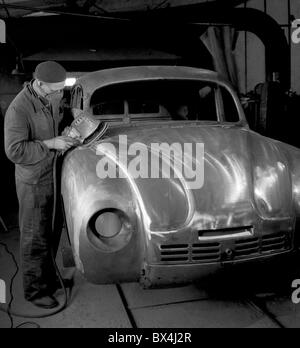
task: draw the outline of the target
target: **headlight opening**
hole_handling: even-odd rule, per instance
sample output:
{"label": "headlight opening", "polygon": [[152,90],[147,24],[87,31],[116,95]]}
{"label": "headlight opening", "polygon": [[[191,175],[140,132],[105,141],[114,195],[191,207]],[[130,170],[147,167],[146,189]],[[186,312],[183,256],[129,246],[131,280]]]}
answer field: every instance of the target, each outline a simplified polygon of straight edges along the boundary
{"label": "headlight opening", "polygon": [[129,242],[131,238],[132,234],[132,227],[130,223],[129,217],[122,211],[118,209],[111,208],[100,211],[93,215],[89,222],[88,227],[88,236],[91,243],[95,246],[103,251],[109,251],[107,252],[117,251],[125,247]]}

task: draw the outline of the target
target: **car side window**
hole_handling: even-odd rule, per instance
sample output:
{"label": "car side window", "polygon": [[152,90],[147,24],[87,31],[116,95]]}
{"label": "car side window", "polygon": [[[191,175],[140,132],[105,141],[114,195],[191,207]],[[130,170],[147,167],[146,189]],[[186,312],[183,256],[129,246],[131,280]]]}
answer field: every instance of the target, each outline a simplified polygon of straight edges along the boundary
{"label": "car side window", "polygon": [[198,120],[214,121],[218,121],[217,111],[215,99],[215,86],[211,85],[209,85],[202,87],[199,91],[199,105],[198,107],[199,111]]}
{"label": "car side window", "polygon": [[[125,83],[109,86],[96,90],[91,97],[90,102],[90,108],[91,112],[95,117],[110,121],[126,122],[149,121],[157,120],[192,121],[227,122],[239,122],[239,116],[233,96],[226,89],[215,83],[201,81],[169,80],[161,80],[159,81],[148,81]],[[78,91],[74,91],[74,104],[79,104],[78,97]]]}
{"label": "car side window", "polygon": [[110,101],[101,102],[94,105],[93,106],[93,114],[96,115],[123,115],[124,113],[124,101],[122,100],[108,100]]}

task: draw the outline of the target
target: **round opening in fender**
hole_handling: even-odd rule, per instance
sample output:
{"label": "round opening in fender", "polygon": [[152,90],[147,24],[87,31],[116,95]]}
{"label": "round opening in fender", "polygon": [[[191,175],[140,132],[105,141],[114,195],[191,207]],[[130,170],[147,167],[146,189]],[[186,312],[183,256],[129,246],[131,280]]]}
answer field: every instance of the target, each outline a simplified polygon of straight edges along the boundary
{"label": "round opening in fender", "polygon": [[109,211],[101,214],[96,217],[95,224],[94,229],[95,227],[95,231],[100,237],[101,238],[112,238],[119,234],[122,228],[122,222],[119,216],[120,215],[113,212],[109,212]]}
{"label": "round opening in fender", "polygon": [[98,212],[90,219],[88,226],[87,234],[89,239],[92,244],[103,251],[112,252],[119,250],[125,247],[129,242],[132,235],[132,227],[129,220],[128,216],[122,211],[117,209],[109,208],[111,209],[105,209]]}

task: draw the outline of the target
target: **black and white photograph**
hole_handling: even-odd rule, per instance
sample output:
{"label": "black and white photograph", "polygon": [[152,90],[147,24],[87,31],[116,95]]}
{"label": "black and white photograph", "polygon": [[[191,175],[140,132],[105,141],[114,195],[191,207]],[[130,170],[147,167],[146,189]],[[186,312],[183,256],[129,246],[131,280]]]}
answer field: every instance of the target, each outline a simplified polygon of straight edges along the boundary
{"label": "black and white photograph", "polygon": [[199,328],[300,328],[300,0],[0,0],[0,158],[1,178],[0,213],[0,328],[97,328],[103,330],[98,343],[138,346],[149,344],[193,345],[199,338]]}

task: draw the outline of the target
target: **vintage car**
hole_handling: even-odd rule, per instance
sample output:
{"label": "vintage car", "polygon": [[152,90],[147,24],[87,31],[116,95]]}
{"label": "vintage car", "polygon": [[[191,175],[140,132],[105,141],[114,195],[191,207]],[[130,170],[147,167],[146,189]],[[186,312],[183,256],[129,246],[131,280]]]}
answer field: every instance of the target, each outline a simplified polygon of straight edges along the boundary
{"label": "vintage car", "polygon": [[80,146],[68,153],[64,160],[62,176],[62,194],[68,231],[76,266],[90,282],[100,284],[139,281],[146,287],[167,285],[192,281],[228,265],[267,260],[292,253],[297,245],[296,224],[300,211],[300,151],[292,146],[267,138],[250,130],[237,95],[231,86],[215,72],[188,67],[170,66],[141,66],[110,69],[94,72],[81,77],[73,88],[71,104],[74,112],[83,112],[108,124],[108,128],[101,140]]}

